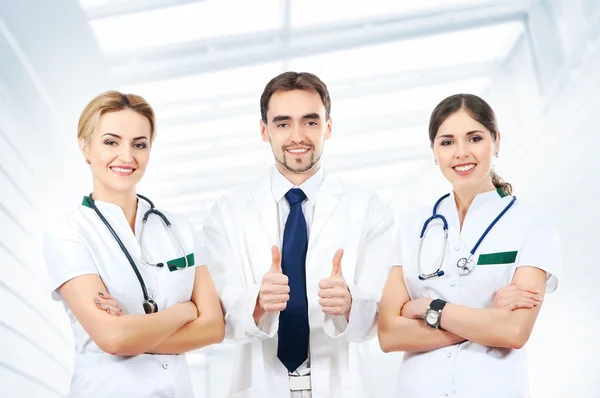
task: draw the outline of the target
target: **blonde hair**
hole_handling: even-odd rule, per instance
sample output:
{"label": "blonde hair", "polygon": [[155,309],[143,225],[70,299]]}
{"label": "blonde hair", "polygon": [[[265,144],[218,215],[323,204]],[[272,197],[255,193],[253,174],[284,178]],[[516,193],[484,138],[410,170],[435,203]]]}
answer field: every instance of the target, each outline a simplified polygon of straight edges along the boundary
{"label": "blonde hair", "polygon": [[107,113],[130,109],[139,114],[147,118],[150,123],[150,141],[153,142],[155,135],[155,116],[153,108],[140,96],[133,94],[125,94],[112,90],[100,94],[91,100],[81,113],[78,125],[78,139],[83,139],[86,145],[90,142],[91,136],[95,128],[100,117]]}

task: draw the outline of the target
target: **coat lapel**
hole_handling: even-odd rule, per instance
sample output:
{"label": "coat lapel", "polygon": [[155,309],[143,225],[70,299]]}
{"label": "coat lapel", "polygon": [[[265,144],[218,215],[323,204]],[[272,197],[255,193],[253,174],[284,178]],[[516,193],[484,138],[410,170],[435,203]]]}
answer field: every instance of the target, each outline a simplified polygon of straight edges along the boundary
{"label": "coat lapel", "polygon": [[260,281],[262,277],[269,269],[271,265],[271,246],[276,245],[280,248],[281,244],[278,234],[277,205],[273,196],[271,188],[271,173],[267,173],[259,182],[253,192],[248,215],[249,219],[247,236],[248,242],[247,249],[250,255],[251,266],[256,280]]}
{"label": "coat lapel", "polygon": [[332,217],[335,210],[341,198],[346,192],[340,180],[336,178],[330,177],[326,173],[324,180],[317,196],[316,204],[314,210],[313,222],[309,238],[309,243],[307,257],[307,261],[309,261],[312,253],[324,229],[328,222]]}

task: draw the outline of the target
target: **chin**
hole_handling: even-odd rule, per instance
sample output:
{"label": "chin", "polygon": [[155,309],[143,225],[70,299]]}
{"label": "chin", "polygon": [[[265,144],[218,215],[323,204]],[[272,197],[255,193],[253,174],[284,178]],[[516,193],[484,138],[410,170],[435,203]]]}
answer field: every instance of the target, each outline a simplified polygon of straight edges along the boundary
{"label": "chin", "polygon": [[124,183],[123,182],[117,183],[107,184],[107,188],[113,191],[113,192],[122,193],[127,193],[133,191],[131,190],[135,191],[138,181],[134,181],[136,182],[132,182]]}

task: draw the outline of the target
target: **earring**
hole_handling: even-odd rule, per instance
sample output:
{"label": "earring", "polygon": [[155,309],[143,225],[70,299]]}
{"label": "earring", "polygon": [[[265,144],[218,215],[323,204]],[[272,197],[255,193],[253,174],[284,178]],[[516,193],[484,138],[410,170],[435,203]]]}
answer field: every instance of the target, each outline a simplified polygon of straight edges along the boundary
{"label": "earring", "polygon": [[438,163],[437,159],[434,159],[435,165],[438,165]]}
{"label": "earring", "polygon": [[498,158],[499,155],[497,151],[495,154],[495,158]]}
{"label": "earring", "polygon": [[86,162],[89,166],[91,163],[89,159],[86,159]]}

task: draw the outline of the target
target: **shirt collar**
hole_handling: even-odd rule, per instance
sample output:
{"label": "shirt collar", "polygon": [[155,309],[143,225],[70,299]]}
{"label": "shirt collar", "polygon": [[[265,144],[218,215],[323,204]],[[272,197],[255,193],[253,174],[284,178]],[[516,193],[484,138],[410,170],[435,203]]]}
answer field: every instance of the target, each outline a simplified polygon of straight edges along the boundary
{"label": "shirt collar", "polygon": [[[277,202],[281,201],[289,190],[296,187],[286,178],[274,166],[271,179],[271,189],[274,197]],[[324,173],[322,167],[320,167],[315,174],[298,187],[303,191],[312,205],[316,205],[316,198],[321,185],[324,179]]]}
{"label": "shirt collar", "polygon": [[[103,216],[111,215],[111,217],[122,217],[124,220],[125,218],[124,214],[122,210],[118,205],[108,202],[97,200],[93,200],[96,206]],[[150,206],[145,200],[138,198],[138,203],[136,213],[136,235],[138,235],[142,220],[144,215],[150,208]],[[84,195],[81,205],[88,208],[93,211],[93,209],[88,195]]]}
{"label": "shirt collar", "polygon": [[[499,200],[509,195],[504,194],[500,188],[497,189],[481,193],[475,196],[470,206],[470,209],[474,209],[478,208],[484,204],[489,202],[493,200]],[[451,203],[455,206],[455,196],[453,190],[449,198]]]}

